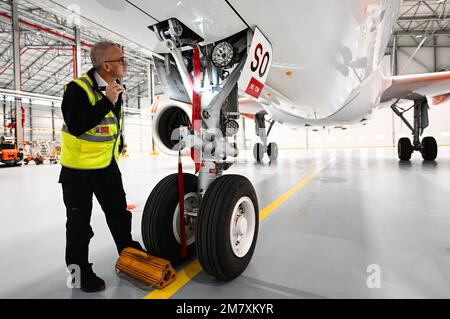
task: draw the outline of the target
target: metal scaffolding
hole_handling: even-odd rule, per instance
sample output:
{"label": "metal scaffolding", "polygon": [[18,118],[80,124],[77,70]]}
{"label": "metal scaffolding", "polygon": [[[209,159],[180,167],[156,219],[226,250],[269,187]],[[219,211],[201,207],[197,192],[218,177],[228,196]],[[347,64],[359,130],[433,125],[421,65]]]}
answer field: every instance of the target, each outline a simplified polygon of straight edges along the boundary
{"label": "metal scaffolding", "polygon": [[[0,0],[0,87],[4,89],[10,89],[61,97],[63,93],[62,87],[72,79],[87,71],[90,67],[89,51],[92,44],[104,40],[113,40],[126,47],[127,43],[121,43],[105,30],[100,30],[98,26],[90,28],[87,23],[83,29],[73,25],[63,16],[59,16],[55,13],[47,11],[41,7],[41,2],[31,1],[22,1]],[[128,107],[137,107],[137,91],[144,95],[147,91],[148,65],[152,61],[151,57],[136,50],[127,48],[126,55],[129,62],[129,77],[124,81],[131,96]],[[18,48],[14,48],[13,27],[13,8],[12,4],[17,2],[17,26],[18,36],[16,40]],[[20,78],[15,77],[14,69],[19,71]],[[15,79],[20,84],[15,86]]]}
{"label": "metal scaffolding", "polygon": [[[450,69],[449,61],[444,59],[439,59],[439,50],[443,48],[450,48],[450,4],[448,0],[429,0],[425,1],[413,0],[404,0],[398,20],[394,31],[389,49],[395,59],[398,60],[399,53],[413,60],[424,68],[427,72],[433,72]],[[424,61],[417,57],[417,53],[423,49],[433,49],[433,61]],[[402,70],[398,68],[398,63],[394,63],[397,74]],[[414,48],[415,52],[409,52]]]}

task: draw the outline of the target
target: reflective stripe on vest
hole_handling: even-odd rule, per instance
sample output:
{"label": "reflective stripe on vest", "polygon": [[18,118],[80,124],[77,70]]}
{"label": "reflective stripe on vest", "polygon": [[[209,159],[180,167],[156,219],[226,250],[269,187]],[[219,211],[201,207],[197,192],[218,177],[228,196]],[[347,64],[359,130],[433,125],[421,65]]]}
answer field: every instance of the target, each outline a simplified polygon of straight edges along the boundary
{"label": "reflective stripe on vest", "polygon": [[93,83],[89,82],[90,81],[83,76],[76,80],[78,80],[82,82],[86,85],[90,92],[94,97],[94,101],[93,105],[94,105],[101,99],[98,95],[93,88]]}
{"label": "reflective stripe on vest", "polygon": [[[121,133],[122,125],[122,117],[119,121],[111,110],[96,127],[76,137],[70,133],[66,124],[64,123],[62,129],[62,140],[60,161],[63,166],[76,169],[95,169],[104,168],[110,165],[113,156],[118,163],[119,158],[117,142]],[[94,90],[92,81],[86,73],[79,78],[73,81],[85,91],[91,104],[93,108],[103,97],[100,93]],[[64,88],[66,91],[67,85]]]}
{"label": "reflective stripe on vest", "polygon": [[[104,142],[111,141],[115,140],[118,136],[118,134],[117,134],[110,136],[99,136],[93,135],[83,134],[75,137],[78,138],[78,139],[93,142]],[[66,133],[71,134],[68,129],[68,127],[64,124],[63,123],[62,131]]]}

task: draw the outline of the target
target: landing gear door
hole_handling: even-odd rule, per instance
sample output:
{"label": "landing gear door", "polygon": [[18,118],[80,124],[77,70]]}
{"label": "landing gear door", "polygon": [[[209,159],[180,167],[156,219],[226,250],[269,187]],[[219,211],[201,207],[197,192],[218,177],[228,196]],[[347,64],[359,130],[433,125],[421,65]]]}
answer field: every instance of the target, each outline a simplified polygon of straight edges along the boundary
{"label": "landing gear door", "polygon": [[[161,82],[164,92],[170,99],[182,102],[187,104],[191,104],[190,97],[186,90],[184,85],[180,74],[175,64],[171,62],[167,63],[163,60],[157,57],[154,57],[155,68]],[[166,58],[169,59],[168,55]]]}
{"label": "landing gear door", "polygon": [[257,99],[259,98],[269,73],[273,57],[271,44],[258,28],[255,29],[249,53],[240,77],[238,84],[240,90]]}

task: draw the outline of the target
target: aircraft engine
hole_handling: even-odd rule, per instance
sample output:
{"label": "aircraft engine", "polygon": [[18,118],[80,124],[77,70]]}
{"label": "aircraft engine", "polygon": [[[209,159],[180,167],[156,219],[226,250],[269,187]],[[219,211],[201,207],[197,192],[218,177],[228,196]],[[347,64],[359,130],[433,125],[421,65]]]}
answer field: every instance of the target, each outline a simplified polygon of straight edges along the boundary
{"label": "aircraft engine", "polygon": [[187,105],[171,101],[163,106],[159,107],[153,119],[153,136],[155,144],[159,147],[159,150],[169,155],[178,155],[178,151],[173,148],[179,143],[179,129],[186,131],[191,127],[191,115],[190,117],[191,110]]}

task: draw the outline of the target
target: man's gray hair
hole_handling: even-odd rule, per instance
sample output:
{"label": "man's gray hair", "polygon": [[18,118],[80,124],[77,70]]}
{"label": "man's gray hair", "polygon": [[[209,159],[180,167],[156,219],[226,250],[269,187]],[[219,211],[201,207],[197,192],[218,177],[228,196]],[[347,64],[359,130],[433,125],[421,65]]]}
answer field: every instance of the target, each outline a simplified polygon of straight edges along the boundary
{"label": "man's gray hair", "polygon": [[104,41],[96,43],[92,46],[90,54],[91,61],[95,69],[98,69],[104,61],[108,58],[106,53],[109,48],[114,46],[118,47],[120,46],[115,43],[110,41]]}

